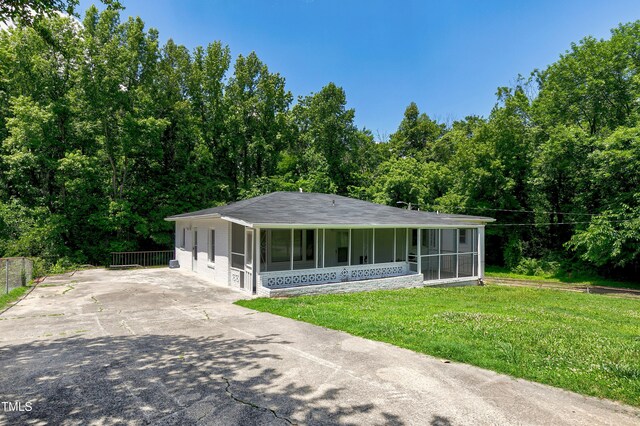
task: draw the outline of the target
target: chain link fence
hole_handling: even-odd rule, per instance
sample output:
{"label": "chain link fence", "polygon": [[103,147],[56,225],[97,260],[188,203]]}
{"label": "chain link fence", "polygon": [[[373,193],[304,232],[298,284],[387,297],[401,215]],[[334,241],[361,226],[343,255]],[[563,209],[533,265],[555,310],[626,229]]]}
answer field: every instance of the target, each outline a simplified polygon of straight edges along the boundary
{"label": "chain link fence", "polygon": [[2,284],[0,287],[0,294],[5,294],[18,287],[27,285],[32,280],[33,262],[31,259],[23,257],[13,257],[11,258],[0,258],[0,283]]}

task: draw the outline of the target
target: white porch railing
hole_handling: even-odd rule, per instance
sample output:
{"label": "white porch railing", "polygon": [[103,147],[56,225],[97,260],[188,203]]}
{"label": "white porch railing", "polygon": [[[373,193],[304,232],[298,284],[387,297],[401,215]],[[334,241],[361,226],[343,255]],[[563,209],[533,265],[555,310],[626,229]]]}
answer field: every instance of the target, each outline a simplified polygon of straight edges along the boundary
{"label": "white porch railing", "polygon": [[313,269],[261,272],[258,278],[259,284],[264,287],[270,289],[332,283],[350,281],[355,281],[405,275],[409,274],[409,266],[407,262],[390,262],[388,263],[372,264],[345,266],[332,267]]}

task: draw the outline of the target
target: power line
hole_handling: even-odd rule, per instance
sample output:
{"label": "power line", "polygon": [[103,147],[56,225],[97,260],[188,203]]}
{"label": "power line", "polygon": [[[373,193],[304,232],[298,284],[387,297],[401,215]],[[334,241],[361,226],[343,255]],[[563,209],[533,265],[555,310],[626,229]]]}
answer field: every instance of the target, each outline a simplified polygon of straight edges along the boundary
{"label": "power line", "polygon": [[[492,223],[486,225],[488,226],[538,226],[563,225],[588,224],[593,223],[589,221],[579,221],[577,222],[559,222],[537,223],[504,223],[506,224],[498,223]],[[640,219],[640,218],[633,218],[635,219],[613,220],[607,220],[607,222],[614,222],[618,223],[623,222],[629,222],[634,221]]]}
{"label": "power line", "polygon": [[503,209],[490,208],[478,207],[454,206],[446,206],[445,209],[452,208],[454,209],[471,210],[501,211],[507,212],[526,213],[553,214],[560,215],[569,215],[592,216],[599,216],[599,213],[586,213],[564,212],[543,211],[535,210],[525,210]]}

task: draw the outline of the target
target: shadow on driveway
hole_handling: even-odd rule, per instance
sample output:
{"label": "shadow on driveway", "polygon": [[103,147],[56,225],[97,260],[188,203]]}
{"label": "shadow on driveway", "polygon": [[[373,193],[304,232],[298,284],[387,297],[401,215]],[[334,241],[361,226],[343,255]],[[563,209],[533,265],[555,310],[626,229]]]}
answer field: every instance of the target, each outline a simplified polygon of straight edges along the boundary
{"label": "shadow on driveway", "polygon": [[[230,339],[220,335],[208,337],[170,336],[160,335],[110,336],[94,338],[74,337],[39,341],[0,347],[0,393],[2,401],[30,401],[33,408],[30,412],[0,412],[0,421],[9,424],[30,423],[40,420],[53,424],[123,423],[186,424],[354,424],[349,417],[371,412],[375,407],[366,401],[359,405],[347,406],[340,401],[342,389],[334,388],[322,390],[292,384],[283,385],[282,374],[258,364],[261,359],[279,360],[279,356],[270,352],[265,345],[290,343],[273,334],[244,339]],[[401,418],[388,413],[380,413],[385,423],[402,424]],[[447,419],[437,418],[431,424],[447,425]]]}

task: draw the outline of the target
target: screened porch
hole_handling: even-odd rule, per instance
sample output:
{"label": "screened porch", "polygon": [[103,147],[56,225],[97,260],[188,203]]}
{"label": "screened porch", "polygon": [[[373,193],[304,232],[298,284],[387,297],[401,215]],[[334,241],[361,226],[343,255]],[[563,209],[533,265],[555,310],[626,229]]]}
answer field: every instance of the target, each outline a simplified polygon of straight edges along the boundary
{"label": "screened porch", "polygon": [[472,279],[480,274],[478,228],[417,229],[409,228],[294,229],[273,229],[259,229],[259,264],[257,268],[259,282],[266,287],[273,288],[378,278],[421,273],[424,281],[435,282],[439,280]]}

